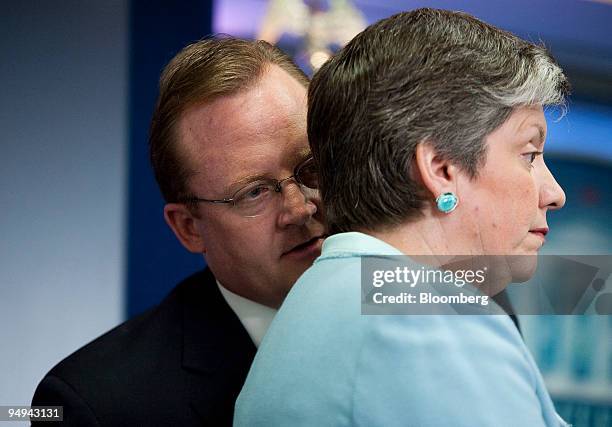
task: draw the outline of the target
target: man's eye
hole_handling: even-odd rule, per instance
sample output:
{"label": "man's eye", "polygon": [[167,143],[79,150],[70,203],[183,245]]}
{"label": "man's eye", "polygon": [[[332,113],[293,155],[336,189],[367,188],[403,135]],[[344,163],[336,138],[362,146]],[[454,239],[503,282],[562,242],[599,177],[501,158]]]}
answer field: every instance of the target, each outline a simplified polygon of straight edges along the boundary
{"label": "man's eye", "polygon": [[317,173],[317,169],[314,163],[310,163],[308,164],[307,164],[300,169],[300,173],[307,174],[315,174]]}
{"label": "man's eye", "polygon": [[259,198],[263,196],[269,190],[268,186],[263,185],[259,185],[259,186],[253,188],[247,191],[245,194],[246,199],[250,200],[254,200]]}
{"label": "man's eye", "polygon": [[317,166],[311,157],[299,166],[296,176],[299,183],[304,185],[309,188],[314,189],[318,189],[318,170]]}

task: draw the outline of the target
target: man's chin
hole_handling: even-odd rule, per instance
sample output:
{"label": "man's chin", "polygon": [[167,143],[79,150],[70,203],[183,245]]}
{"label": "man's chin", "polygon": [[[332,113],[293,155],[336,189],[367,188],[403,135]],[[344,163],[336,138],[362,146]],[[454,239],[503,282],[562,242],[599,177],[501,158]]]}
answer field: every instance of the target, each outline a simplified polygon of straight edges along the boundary
{"label": "man's chin", "polygon": [[301,260],[290,263],[290,265],[285,264],[282,269],[281,276],[279,282],[279,288],[286,289],[287,294],[293,286],[304,273],[308,268],[312,266],[312,261],[306,260]]}

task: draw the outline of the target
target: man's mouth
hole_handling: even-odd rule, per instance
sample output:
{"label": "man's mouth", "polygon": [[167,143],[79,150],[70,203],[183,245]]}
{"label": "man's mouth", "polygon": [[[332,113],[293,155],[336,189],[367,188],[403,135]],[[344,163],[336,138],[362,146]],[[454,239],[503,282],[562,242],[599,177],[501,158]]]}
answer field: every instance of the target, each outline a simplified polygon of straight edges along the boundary
{"label": "man's mouth", "polygon": [[282,257],[287,257],[299,259],[300,258],[305,258],[312,257],[313,259],[320,255],[321,247],[324,238],[323,234],[312,238],[306,241],[295,246],[289,250],[283,253]]}

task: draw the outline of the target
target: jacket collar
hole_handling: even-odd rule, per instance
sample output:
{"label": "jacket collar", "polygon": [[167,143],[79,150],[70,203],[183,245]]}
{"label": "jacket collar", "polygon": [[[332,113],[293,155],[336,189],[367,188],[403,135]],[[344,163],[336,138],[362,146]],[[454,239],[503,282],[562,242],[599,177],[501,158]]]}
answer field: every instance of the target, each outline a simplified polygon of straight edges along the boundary
{"label": "jacket collar", "polygon": [[180,296],[183,309],[183,349],[182,364],[184,368],[202,372],[212,373],[219,370],[226,371],[231,371],[237,366],[247,366],[247,371],[256,351],[255,346],[238,318],[226,302],[219,290],[214,277],[208,268],[203,271],[187,279],[183,291]]}

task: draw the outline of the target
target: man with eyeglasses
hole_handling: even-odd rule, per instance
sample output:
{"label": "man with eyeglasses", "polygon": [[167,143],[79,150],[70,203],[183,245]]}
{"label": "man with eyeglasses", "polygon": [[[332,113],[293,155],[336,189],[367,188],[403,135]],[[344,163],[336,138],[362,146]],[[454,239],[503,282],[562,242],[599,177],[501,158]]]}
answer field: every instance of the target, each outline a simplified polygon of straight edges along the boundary
{"label": "man with eyeglasses", "polygon": [[167,204],[164,209],[165,220],[187,250],[203,254],[209,267],[180,283],[160,305],[109,332],[62,361],[43,380],[35,393],[33,405],[63,405],[65,425],[231,425],[234,403],[264,333],[291,286],[320,253],[324,232],[317,177],[306,136],[307,78],[283,53],[266,43],[226,38],[203,40],[186,47],[167,65],[160,79],[160,91],[150,130],[150,155],[156,178]]}

